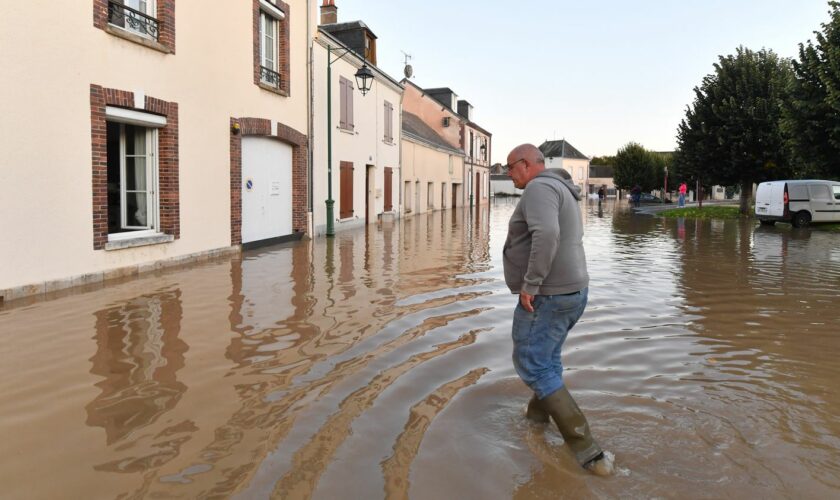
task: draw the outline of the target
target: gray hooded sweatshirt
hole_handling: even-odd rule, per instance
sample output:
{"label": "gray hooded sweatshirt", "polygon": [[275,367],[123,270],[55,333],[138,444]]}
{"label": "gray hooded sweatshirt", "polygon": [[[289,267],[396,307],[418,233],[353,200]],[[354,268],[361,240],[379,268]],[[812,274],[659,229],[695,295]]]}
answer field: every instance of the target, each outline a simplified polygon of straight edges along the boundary
{"label": "gray hooded sweatshirt", "polygon": [[562,177],[558,169],[546,169],[528,182],[521,198],[510,219],[508,235],[503,249],[503,258],[505,281],[511,292],[517,294],[523,291],[532,295],[554,295],[574,293],[588,286],[589,280],[582,240],[583,232],[581,213],[578,202],[581,198],[577,186]]}

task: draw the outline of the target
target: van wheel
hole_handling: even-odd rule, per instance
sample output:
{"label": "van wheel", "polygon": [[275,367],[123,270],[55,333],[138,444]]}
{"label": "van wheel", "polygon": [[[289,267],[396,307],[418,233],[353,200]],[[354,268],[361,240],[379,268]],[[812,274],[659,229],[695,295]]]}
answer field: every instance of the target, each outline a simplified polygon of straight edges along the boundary
{"label": "van wheel", "polygon": [[801,211],[796,213],[793,217],[792,221],[792,225],[797,228],[807,227],[811,220],[810,213],[806,211]]}
{"label": "van wheel", "polygon": [[775,225],[775,221],[773,220],[765,220],[763,219],[759,221],[762,226],[773,226]]}

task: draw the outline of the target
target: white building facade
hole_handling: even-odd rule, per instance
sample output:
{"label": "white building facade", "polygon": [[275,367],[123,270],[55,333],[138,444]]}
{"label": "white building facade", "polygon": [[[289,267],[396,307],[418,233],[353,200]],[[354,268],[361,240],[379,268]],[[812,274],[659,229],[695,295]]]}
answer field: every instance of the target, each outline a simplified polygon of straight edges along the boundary
{"label": "white building facade", "polygon": [[[6,206],[0,248],[0,298],[6,301],[137,273],[218,253],[238,251],[241,243],[299,237],[307,230],[307,176],[309,100],[308,45],[314,30],[314,10],[307,0],[249,0],[222,4],[178,0],[134,1],[86,0],[60,6],[61,29],[43,29],[44,14],[56,15],[54,2],[3,3],[0,13],[0,112],[16,124],[3,133],[4,160],[0,172],[0,197]],[[266,206],[272,217],[260,216]]]}
{"label": "white building facade", "polygon": [[[380,221],[384,218],[398,217],[400,213],[400,144],[401,140],[400,117],[403,89],[402,85],[377,68],[322,28],[313,46],[314,83],[312,181],[313,235],[325,235],[327,224],[327,199],[333,199],[333,230],[339,231]],[[375,76],[369,91],[363,96],[354,75],[365,63]],[[332,61],[330,66],[331,84],[331,139],[328,135],[327,57]],[[331,184],[328,156],[332,149]]]}

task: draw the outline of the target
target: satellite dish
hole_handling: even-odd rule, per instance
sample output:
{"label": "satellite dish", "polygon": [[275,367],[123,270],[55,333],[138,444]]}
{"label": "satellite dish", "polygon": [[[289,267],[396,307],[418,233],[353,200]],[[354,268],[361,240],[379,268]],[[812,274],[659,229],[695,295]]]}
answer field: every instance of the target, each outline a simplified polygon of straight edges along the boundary
{"label": "satellite dish", "polygon": [[406,78],[411,78],[413,74],[413,67],[409,64],[409,60],[413,57],[411,55],[403,51],[400,51],[403,53],[404,57],[404,61],[405,65],[404,70],[404,74]]}

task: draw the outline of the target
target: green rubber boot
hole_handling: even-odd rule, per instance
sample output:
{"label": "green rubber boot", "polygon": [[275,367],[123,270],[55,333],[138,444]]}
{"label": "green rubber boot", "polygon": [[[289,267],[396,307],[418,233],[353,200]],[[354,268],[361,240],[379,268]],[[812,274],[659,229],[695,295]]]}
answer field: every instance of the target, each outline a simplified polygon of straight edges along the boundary
{"label": "green rubber boot", "polygon": [[586,468],[594,462],[603,458],[603,451],[592,437],[587,421],[585,417],[565,386],[540,401],[542,407],[554,420],[566,443],[571,449],[580,465]]}
{"label": "green rubber boot", "polygon": [[550,422],[550,417],[535,394],[534,394],[528,404],[526,412],[526,417],[533,422],[543,424]]}

